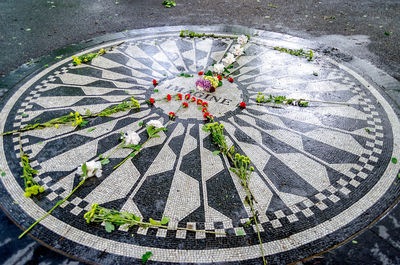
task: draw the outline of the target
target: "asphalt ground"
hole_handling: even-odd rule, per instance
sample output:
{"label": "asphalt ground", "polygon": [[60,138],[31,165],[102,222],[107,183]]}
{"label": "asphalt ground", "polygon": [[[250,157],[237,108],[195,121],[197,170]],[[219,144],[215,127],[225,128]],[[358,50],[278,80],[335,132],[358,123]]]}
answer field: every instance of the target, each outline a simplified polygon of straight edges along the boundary
{"label": "asphalt ground", "polygon": [[[0,6],[0,56],[1,60],[0,75],[4,77],[24,63],[37,62],[35,59],[63,47],[110,33],[140,28],[182,25],[212,25],[216,24],[237,25],[277,32],[321,42],[333,47],[339,48],[341,52],[367,60],[396,79],[400,81],[400,1],[306,1],[270,1],[258,0],[242,1],[238,0],[226,1],[177,1],[177,6],[173,8],[166,8],[161,5],[162,0],[134,1],[23,1],[1,1]],[[313,264],[400,264],[400,245],[398,241],[400,213],[399,209],[395,209],[372,228],[346,244],[304,263]],[[0,262],[4,264],[75,264],[75,262],[48,250],[28,237],[20,241],[14,240],[21,231],[1,213]],[[33,64],[27,64],[28,69]]]}

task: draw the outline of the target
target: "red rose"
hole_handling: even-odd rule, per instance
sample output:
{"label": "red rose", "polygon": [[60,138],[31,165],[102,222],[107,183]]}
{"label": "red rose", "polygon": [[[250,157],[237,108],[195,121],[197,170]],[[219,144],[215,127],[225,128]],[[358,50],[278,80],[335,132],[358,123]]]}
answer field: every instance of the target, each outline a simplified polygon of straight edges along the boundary
{"label": "red rose", "polygon": [[204,74],[201,70],[198,74],[199,75],[203,75]]}
{"label": "red rose", "polygon": [[186,94],[185,97],[186,100],[189,100],[191,96],[190,94]]}
{"label": "red rose", "polygon": [[171,99],[171,95],[169,93],[166,98],[167,98],[167,101],[170,101]]}
{"label": "red rose", "polygon": [[202,100],[200,99],[198,99],[197,102],[198,105],[202,105]]}
{"label": "red rose", "polygon": [[207,112],[207,108],[205,106],[202,110],[202,112]]}
{"label": "red rose", "polygon": [[181,104],[184,106],[182,107],[187,108],[188,107],[188,103],[185,102]]}
{"label": "red rose", "polygon": [[242,108],[246,108],[246,103],[245,102],[241,102],[239,106]]}
{"label": "red rose", "polygon": [[218,80],[222,80],[222,79],[221,75],[219,75],[217,76]]}
{"label": "red rose", "polygon": [[193,96],[191,99],[191,102],[195,102],[196,100],[195,96],[194,98]]}
{"label": "red rose", "polygon": [[204,107],[208,107],[208,103],[207,102],[203,102],[202,105]]}
{"label": "red rose", "polygon": [[153,85],[156,86],[158,84],[156,80],[154,78],[153,80]]}
{"label": "red rose", "polygon": [[150,104],[154,104],[155,100],[152,98],[149,99]]}
{"label": "red rose", "polygon": [[229,82],[233,83],[234,79],[231,77],[227,80],[229,80]]}

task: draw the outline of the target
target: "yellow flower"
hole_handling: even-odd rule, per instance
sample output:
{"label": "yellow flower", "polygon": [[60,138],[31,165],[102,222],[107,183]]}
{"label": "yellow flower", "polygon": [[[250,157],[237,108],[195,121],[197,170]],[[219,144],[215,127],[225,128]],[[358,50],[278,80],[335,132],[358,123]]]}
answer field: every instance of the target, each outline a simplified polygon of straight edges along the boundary
{"label": "yellow flower", "polygon": [[57,128],[58,130],[59,126],[58,124],[57,124],[55,124],[55,128]]}
{"label": "yellow flower", "polygon": [[73,61],[74,64],[76,65],[80,65],[82,61],[80,61],[82,60],[77,57],[73,56],[72,56],[74,60]]}

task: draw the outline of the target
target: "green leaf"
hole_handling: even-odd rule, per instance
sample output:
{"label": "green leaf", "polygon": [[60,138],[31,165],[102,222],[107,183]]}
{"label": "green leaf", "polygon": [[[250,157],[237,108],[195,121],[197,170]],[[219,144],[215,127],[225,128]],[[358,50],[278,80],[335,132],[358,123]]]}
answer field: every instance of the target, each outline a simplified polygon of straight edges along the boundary
{"label": "green leaf", "polygon": [[163,217],[160,223],[162,225],[163,225],[167,224],[170,220],[168,217]]}
{"label": "green leaf", "polygon": [[142,257],[142,262],[145,263],[146,263],[151,256],[152,256],[152,252],[149,251],[145,253]]}
{"label": "green leaf", "polygon": [[58,56],[56,57],[54,58],[56,59],[62,59],[62,56]]}
{"label": "green leaf", "polygon": [[27,32],[31,31],[31,28],[27,28],[26,31],[29,31]]}
{"label": "green leaf", "polygon": [[237,230],[236,233],[238,235],[244,235],[244,231],[240,229],[241,230]]}
{"label": "green leaf", "polygon": [[221,153],[221,151],[220,150],[216,150],[212,152],[213,155],[217,155]]}
{"label": "green leaf", "polygon": [[130,145],[126,145],[122,147],[124,148],[128,148],[138,151],[142,148],[142,145],[136,145],[132,144]]}
{"label": "green leaf", "polygon": [[139,124],[139,126],[143,126],[144,122],[142,121],[140,121]]}
{"label": "green leaf", "polygon": [[352,240],[353,245],[354,244],[357,244],[359,242],[355,240]]}
{"label": "green leaf", "polygon": [[318,73],[316,72],[313,73],[314,76],[318,76]]}
{"label": "green leaf", "polygon": [[397,158],[394,157],[391,159],[392,163],[397,164]]}
{"label": "green leaf", "polygon": [[158,89],[154,89],[154,92],[159,92],[159,90]]}
{"label": "green leaf", "polygon": [[95,127],[91,128],[90,129],[89,127],[88,132],[91,132],[95,130],[97,128]]}
{"label": "green leaf", "polygon": [[84,163],[81,168],[83,173],[83,176],[87,176],[87,167],[86,163]]}
{"label": "green leaf", "polygon": [[156,221],[151,218],[149,218],[149,220],[150,224],[155,225],[160,225],[160,223]]}
{"label": "green leaf", "polygon": [[141,221],[141,218],[133,214],[132,215],[133,219],[136,221]]}
{"label": "green leaf", "polygon": [[106,221],[108,222],[105,222],[105,227],[106,231],[110,233],[111,232],[115,230],[115,226],[110,222]]}
{"label": "green leaf", "polygon": [[47,67],[50,65],[46,64],[43,66],[47,68]]}
{"label": "green leaf", "polygon": [[1,176],[3,177],[7,174],[5,172],[1,172]]}
{"label": "green leaf", "polygon": [[26,117],[29,116],[25,113],[22,113],[21,115],[22,117]]}
{"label": "green leaf", "polygon": [[128,156],[133,157],[135,157],[136,154],[134,153],[132,153]]}
{"label": "green leaf", "polygon": [[101,165],[106,165],[106,164],[110,163],[110,160],[106,158],[102,160],[101,161]]}
{"label": "green leaf", "polygon": [[161,136],[157,134],[153,134],[155,135],[150,136],[150,138],[159,138]]}
{"label": "green leaf", "polygon": [[400,179],[400,172],[397,177]]}
{"label": "green leaf", "polygon": [[370,129],[366,128],[365,131],[368,133],[370,133]]}

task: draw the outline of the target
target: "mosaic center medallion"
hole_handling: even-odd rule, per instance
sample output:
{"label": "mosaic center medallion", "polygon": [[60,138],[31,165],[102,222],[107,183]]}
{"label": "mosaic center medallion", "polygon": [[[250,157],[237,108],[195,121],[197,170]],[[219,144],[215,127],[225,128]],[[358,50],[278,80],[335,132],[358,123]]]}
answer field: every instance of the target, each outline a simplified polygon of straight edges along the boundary
{"label": "mosaic center medallion", "polygon": [[[224,115],[235,110],[240,102],[243,100],[243,95],[237,84],[228,82],[226,79],[222,87],[218,87],[216,92],[206,92],[196,89],[195,83],[199,78],[198,74],[192,77],[179,77],[167,80],[157,86],[158,92],[151,95],[154,98],[163,98],[170,94],[182,93],[183,95],[190,94],[194,97],[210,103],[208,109],[209,113],[214,113],[219,117],[226,116]],[[204,120],[202,112],[188,110],[179,113],[179,119],[196,119],[201,121]],[[175,110],[180,106],[180,102],[161,102],[157,105],[162,109],[165,114]]]}
{"label": "mosaic center medallion", "polygon": [[[6,174],[1,179],[1,205],[8,214],[25,229],[54,206],[56,202],[66,197],[80,182],[76,167],[101,155],[108,157],[109,163],[103,166],[101,177],[88,179],[69,199],[31,230],[31,234],[51,247],[82,259],[104,264],[125,264],[139,261],[144,253],[152,251],[151,260],[163,263],[213,263],[224,262],[258,264],[262,261],[257,230],[241,181],[230,169],[231,164],[211,140],[210,134],[202,130],[205,123],[201,107],[191,102],[188,108],[179,108],[185,100],[174,100],[177,92],[208,102],[208,109],[223,126],[227,143],[236,147],[237,152],[249,157],[254,168],[250,182],[264,254],[270,263],[289,263],[328,249],[351,236],[380,216],[395,200],[399,194],[398,185],[393,184],[399,172],[399,164],[391,162],[392,157],[399,157],[399,121],[395,111],[375,86],[349,67],[316,52],[312,61],[275,50],[276,45],[294,49],[309,48],[310,43],[274,33],[258,31],[244,47],[246,53],[235,61],[230,72],[233,80],[223,79],[223,84],[211,93],[197,90],[195,84],[200,72],[206,72],[223,59],[236,43],[235,34],[226,37],[181,38],[178,31],[161,28],[140,34],[132,32],[124,38],[79,52],[75,56],[122,44],[85,64],[74,66],[70,57],[41,71],[10,93],[3,103],[0,117],[1,131],[16,130],[28,124],[40,123],[71,113],[96,113],[134,97],[141,105],[140,111],[134,109],[92,119],[83,127],[61,126],[2,136],[0,140],[0,167]],[[103,224],[87,224],[83,217],[94,202],[106,208],[133,213],[144,220],[169,218],[168,226],[189,229],[185,230],[133,226],[129,228],[121,226],[109,234]],[[155,119],[168,127],[143,145],[141,152],[113,170],[132,151],[125,149],[112,150],[119,145],[121,132],[136,130],[143,142],[148,138],[144,124]],[[38,171],[34,179],[46,190],[37,196],[24,197],[20,150],[29,155],[31,166]],[[308,107],[258,103],[259,94],[310,100]],[[169,112],[176,112],[175,120],[169,121]],[[146,104],[150,97],[156,100],[154,104]],[[172,97],[171,101],[164,100],[169,93]],[[238,107],[241,102],[246,104],[245,108]]]}

